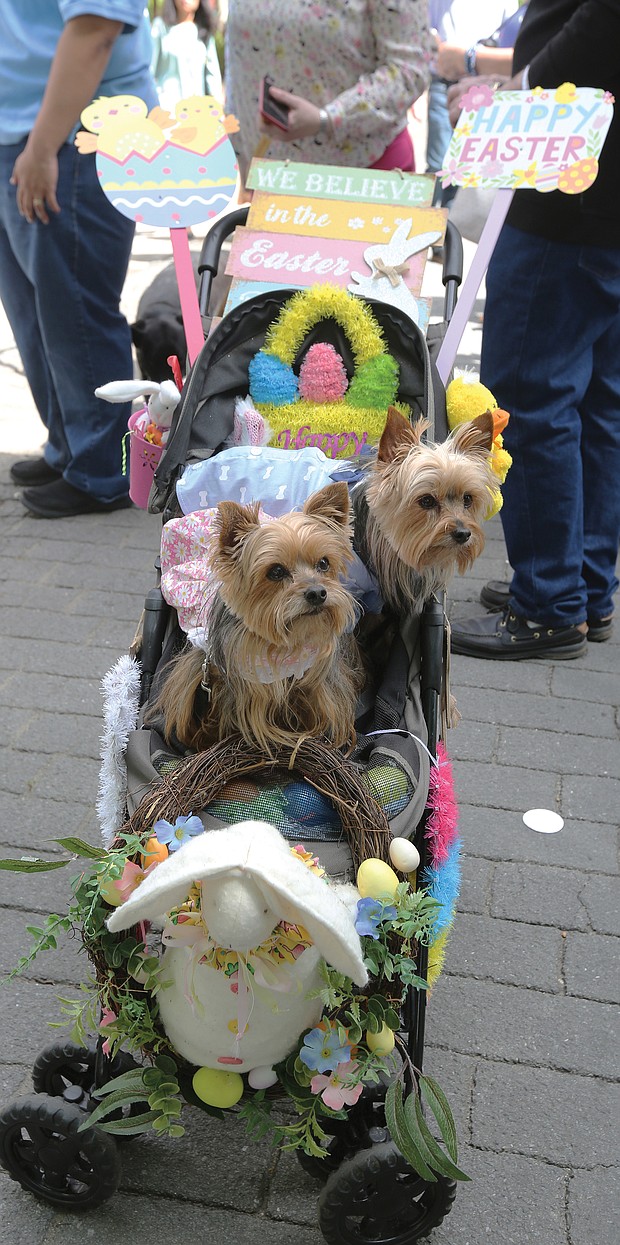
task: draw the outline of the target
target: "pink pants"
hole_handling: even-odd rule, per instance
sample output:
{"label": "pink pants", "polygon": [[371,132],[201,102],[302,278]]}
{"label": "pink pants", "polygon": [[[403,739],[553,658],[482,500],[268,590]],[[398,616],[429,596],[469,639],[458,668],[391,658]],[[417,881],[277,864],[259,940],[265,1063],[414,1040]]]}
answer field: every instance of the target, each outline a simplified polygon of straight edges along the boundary
{"label": "pink pants", "polygon": [[386,170],[400,169],[405,172],[413,173],[415,169],[415,161],[413,144],[409,130],[405,127],[387,147],[378,161],[369,167]]}

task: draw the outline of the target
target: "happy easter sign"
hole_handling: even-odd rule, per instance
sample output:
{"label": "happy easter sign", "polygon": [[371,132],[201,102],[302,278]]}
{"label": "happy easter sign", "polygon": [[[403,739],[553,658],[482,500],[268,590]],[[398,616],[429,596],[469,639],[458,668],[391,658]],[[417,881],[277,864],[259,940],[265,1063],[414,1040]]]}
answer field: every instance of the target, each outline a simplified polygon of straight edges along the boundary
{"label": "happy easter sign", "polygon": [[555,190],[577,195],[588,189],[598,174],[598,160],[613,114],[614,96],[598,88],[575,87],[571,82],[556,88],[535,87],[531,90],[495,92],[487,85],[473,83],[461,101],[462,111],[446,154],[440,175],[444,186],[477,187],[500,189],[532,188],[544,192]]}

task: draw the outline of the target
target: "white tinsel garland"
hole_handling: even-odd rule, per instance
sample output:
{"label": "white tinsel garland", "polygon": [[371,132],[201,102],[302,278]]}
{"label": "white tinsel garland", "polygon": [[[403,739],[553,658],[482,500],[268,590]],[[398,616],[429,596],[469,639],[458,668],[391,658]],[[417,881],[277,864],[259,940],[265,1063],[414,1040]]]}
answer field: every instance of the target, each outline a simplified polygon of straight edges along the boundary
{"label": "white tinsel garland", "polygon": [[101,686],[104,702],[104,728],[101,740],[101,766],[99,778],[99,790],[96,808],[101,826],[104,846],[109,847],[118,829],[125,819],[127,776],[125,755],[129,734],[136,726],[139,704],[141,666],[133,657],[124,654],[102,679]]}

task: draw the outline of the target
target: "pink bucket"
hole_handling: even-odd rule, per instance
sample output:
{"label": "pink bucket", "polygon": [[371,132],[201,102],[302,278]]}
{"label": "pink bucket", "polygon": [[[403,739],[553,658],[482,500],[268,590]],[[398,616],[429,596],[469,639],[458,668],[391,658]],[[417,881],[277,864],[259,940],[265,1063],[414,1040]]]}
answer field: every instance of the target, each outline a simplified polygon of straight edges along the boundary
{"label": "pink bucket", "polygon": [[130,477],[129,496],[133,503],[140,508],[148,509],[148,501],[155,471],[163,454],[163,447],[154,444],[146,440],[139,430],[135,427],[136,423],[145,413],[146,407],[132,414],[128,422],[130,438],[129,479]]}

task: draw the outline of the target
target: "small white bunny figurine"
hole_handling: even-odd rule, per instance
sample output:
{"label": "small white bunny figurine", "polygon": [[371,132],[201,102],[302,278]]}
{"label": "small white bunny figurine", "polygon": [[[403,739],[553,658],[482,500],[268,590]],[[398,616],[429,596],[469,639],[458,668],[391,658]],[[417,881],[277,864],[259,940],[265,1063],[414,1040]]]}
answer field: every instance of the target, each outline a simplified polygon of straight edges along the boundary
{"label": "small white bunny figurine", "polygon": [[168,913],[161,977],[166,984],[157,994],[162,1024],[174,1049],[194,1065],[245,1072],[255,1069],[268,1071],[293,1050],[301,1033],[320,1019],[323,1004],[309,995],[321,985],[320,958],[362,986],[368,979],[354,922],[359,894],[354,886],[330,884],[311,870],[276,828],[264,822],[248,821],[195,837],[153,870],[133,893],[107,920],[113,933]]}
{"label": "small white bunny figurine", "polygon": [[[174,412],[182,396],[173,381],[167,380],[160,383],[146,380],[127,380],[108,383],[95,389],[95,396],[111,403],[119,403],[133,400],[141,395],[150,395],[144,414],[134,425],[142,433],[151,423],[163,430],[169,430]],[[167,431],[162,435],[162,445],[167,441]]]}

